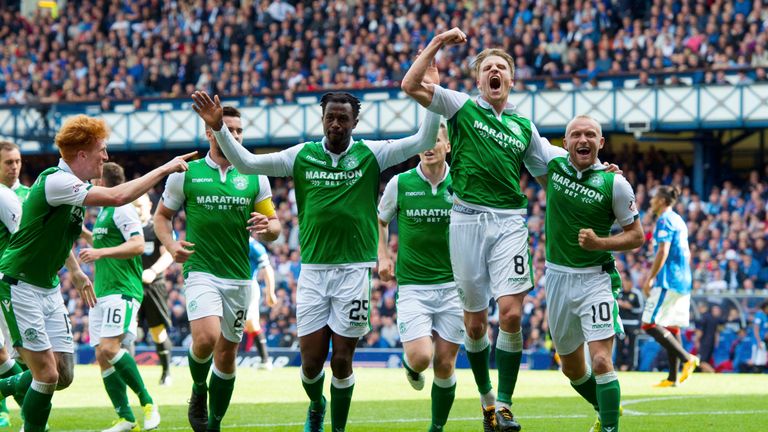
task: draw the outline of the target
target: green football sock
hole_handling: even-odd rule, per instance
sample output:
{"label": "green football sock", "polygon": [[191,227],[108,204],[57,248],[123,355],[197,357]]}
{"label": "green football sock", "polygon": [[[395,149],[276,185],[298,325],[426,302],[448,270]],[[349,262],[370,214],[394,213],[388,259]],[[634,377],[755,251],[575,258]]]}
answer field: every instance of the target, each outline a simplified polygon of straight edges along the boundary
{"label": "green football sock", "polygon": [[44,432],[50,413],[52,407],[51,400],[56,387],[56,383],[43,383],[33,380],[26,394],[22,408],[24,420],[24,430],[27,432]]}
{"label": "green football sock", "polygon": [[455,398],[456,388],[456,375],[450,377],[445,379],[434,377],[431,393],[432,421],[432,429],[442,430],[441,429],[434,426],[443,427],[446,423]]}
{"label": "green football sock", "polygon": [[324,377],[325,375],[323,370],[315,378],[307,378],[304,374],[303,369],[299,369],[303,387],[307,395],[311,402],[311,409],[316,411],[323,408],[323,395]]}
{"label": "green football sock", "polygon": [[498,401],[509,405],[516,385],[522,356],[523,341],[521,331],[514,333],[509,333],[499,328],[499,333],[496,345],[496,360],[498,372],[498,393],[497,397]]}
{"label": "green football sock", "polygon": [[355,381],[354,374],[348,377],[343,379],[332,377],[331,388],[331,410],[332,430],[335,432],[344,432],[348,418]]}
{"label": "green football sock", "polygon": [[235,383],[235,372],[229,374],[219,371],[214,364],[211,374],[209,388],[209,407],[208,430],[220,430],[221,422],[229,406],[231,399]]}
{"label": "green football sock", "polygon": [[[0,365],[0,379],[8,378],[23,372],[20,366],[14,360],[9,358],[3,365]],[[2,399],[0,402],[0,412],[8,413],[9,411],[7,407],[6,400]],[[19,402],[19,407],[23,402],[23,397],[19,400],[16,401]],[[14,396],[16,394],[14,390]]]}
{"label": "green football sock", "polygon": [[138,395],[141,406],[154,403],[145,386],[134,359],[125,349],[121,349],[115,357],[108,361],[115,369],[127,386],[131,388],[133,392]]}
{"label": "green football sock", "polygon": [[136,420],[128,400],[126,384],[114,368],[111,368],[102,372],[102,377],[106,391],[118,416],[131,422],[135,422]]}
{"label": "green football sock", "polygon": [[190,371],[193,381],[193,391],[197,394],[201,394],[207,392],[207,381],[212,362],[212,355],[205,359],[201,359],[195,356],[191,346],[188,353],[188,362]]}
{"label": "green football sock", "polygon": [[485,395],[492,390],[492,386],[490,378],[489,366],[490,358],[490,343],[486,335],[482,339],[475,340],[466,335],[465,340],[465,347],[467,355],[478,390],[481,395]]}
{"label": "green football sock", "polygon": [[588,402],[594,407],[595,411],[599,411],[598,405],[596,381],[592,371],[588,368],[585,375],[581,378],[575,381],[571,381],[571,386]]}
{"label": "green football sock", "polygon": [[32,382],[32,377],[31,372],[28,370],[6,378],[0,379],[0,393],[4,397],[13,396],[18,404],[22,406],[24,401],[24,397]]}
{"label": "green football sock", "polygon": [[595,377],[597,392],[596,390],[599,409],[599,414],[601,421],[603,431],[609,430],[615,432],[619,432],[620,386],[616,372],[612,371]]}

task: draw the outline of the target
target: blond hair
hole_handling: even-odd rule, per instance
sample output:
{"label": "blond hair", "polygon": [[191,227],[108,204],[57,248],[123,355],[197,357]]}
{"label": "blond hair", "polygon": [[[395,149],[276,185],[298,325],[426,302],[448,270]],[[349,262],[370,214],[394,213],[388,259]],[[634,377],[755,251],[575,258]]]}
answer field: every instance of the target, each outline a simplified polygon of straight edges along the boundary
{"label": "blond hair", "polygon": [[59,130],[55,137],[55,143],[59,149],[61,156],[65,161],[69,161],[73,160],[79,151],[90,149],[94,144],[100,140],[109,138],[109,128],[104,120],[91,117],[84,115],[77,115],[67,119]]}
{"label": "blond hair", "polygon": [[476,78],[478,78],[480,74],[480,68],[483,61],[489,57],[494,56],[498,56],[504,59],[508,64],[512,78],[514,78],[514,73],[515,69],[513,57],[505,51],[499,48],[487,48],[478,54],[475,59],[473,65]]}
{"label": "blond hair", "polygon": [[600,123],[593,117],[589,115],[584,114],[578,115],[569,121],[566,127],[565,135],[567,138],[568,133],[572,126],[574,122],[581,119],[588,120],[592,122],[597,126],[597,130],[600,137],[602,137],[602,128]]}

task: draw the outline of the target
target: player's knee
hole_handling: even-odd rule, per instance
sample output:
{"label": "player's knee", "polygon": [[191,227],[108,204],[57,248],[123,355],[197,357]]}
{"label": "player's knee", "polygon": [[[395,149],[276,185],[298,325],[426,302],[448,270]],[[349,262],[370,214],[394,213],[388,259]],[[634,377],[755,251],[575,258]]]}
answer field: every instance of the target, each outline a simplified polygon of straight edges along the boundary
{"label": "player's knee", "polygon": [[74,370],[62,370],[58,372],[57,386],[56,390],[61,390],[65,389],[71,385],[74,379]]}
{"label": "player's knee", "polygon": [[454,358],[444,358],[436,357],[433,364],[434,372],[435,376],[442,378],[450,377],[453,373],[454,369]]}
{"label": "player's knee", "polygon": [[61,390],[70,386],[74,379],[74,358],[72,354],[66,353],[62,353],[57,359],[57,365],[56,369],[57,379],[46,382],[57,382],[57,390]]}
{"label": "player's knee", "polygon": [[465,323],[466,333],[469,338],[476,340],[483,338],[487,332],[487,323],[477,320],[471,320]]}
{"label": "player's knee", "polygon": [[[418,372],[422,372],[428,368],[431,361],[431,354],[423,352],[413,352],[409,353],[407,358],[408,364],[412,369]],[[437,367],[437,365],[434,366]]]}
{"label": "player's knee", "polygon": [[333,372],[334,376],[341,377],[345,377],[352,373],[352,356],[337,354],[335,351],[331,359],[331,368]]}
{"label": "player's knee", "polygon": [[508,308],[500,311],[499,319],[500,323],[502,323],[504,327],[509,328],[520,328],[521,318],[521,311],[515,308]]}
{"label": "player's knee", "polygon": [[195,336],[193,340],[193,349],[196,355],[199,353],[204,355],[200,357],[208,357],[213,351],[216,345],[217,339],[218,341],[218,336],[212,333],[203,333]]}
{"label": "player's knee", "polygon": [[611,357],[609,353],[597,353],[592,358],[592,368],[595,375],[607,373],[613,371],[613,365]]}

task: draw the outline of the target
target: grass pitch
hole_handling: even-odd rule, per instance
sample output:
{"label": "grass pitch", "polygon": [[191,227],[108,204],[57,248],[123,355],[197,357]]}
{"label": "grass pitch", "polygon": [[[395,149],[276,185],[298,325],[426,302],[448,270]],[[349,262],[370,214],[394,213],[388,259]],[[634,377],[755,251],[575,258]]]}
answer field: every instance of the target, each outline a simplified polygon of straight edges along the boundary
{"label": "grass pitch", "polygon": [[[768,418],[768,375],[750,375],[694,374],[684,385],[677,388],[656,389],[651,386],[666,375],[661,373],[620,373],[624,414],[621,420],[621,431],[658,431],[671,432],[720,430],[731,431],[766,431]],[[233,401],[222,425],[226,431],[301,431],[307,404],[296,367],[268,371],[241,368],[238,373]],[[354,397],[347,431],[427,431],[430,418],[430,371],[426,388],[420,392],[413,391],[406,382],[402,369],[357,369]],[[564,375],[555,371],[521,371],[515,394],[513,410],[525,431],[588,431],[596,416],[588,404],[575,394]],[[115,418],[96,366],[77,366],[75,383],[69,389],[55,394],[50,424],[52,431],[97,431],[108,427]],[[186,418],[186,403],[191,387],[189,372],[184,368],[173,368],[174,385],[169,387],[158,387],[159,367],[142,367],[141,371],[153,397],[160,406],[163,421],[159,430],[190,430]],[[457,396],[446,431],[482,431],[479,400],[470,370],[458,370]],[[9,399],[15,431],[21,425],[15,403]],[[136,396],[130,394],[138,421],[142,419]],[[329,396],[330,372],[326,370],[325,394]],[[326,416],[326,430],[330,431],[330,412]],[[491,381],[496,383],[495,373]]]}

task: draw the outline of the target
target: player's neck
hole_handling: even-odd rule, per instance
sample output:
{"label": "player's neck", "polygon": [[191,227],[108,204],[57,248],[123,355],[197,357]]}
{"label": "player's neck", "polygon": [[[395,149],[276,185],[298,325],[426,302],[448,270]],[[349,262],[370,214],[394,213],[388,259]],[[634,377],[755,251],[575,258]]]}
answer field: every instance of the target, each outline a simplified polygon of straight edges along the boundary
{"label": "player's neck", "polygon": [[218,152],[216,151],[211,151],[210,156],[214,163],[215,163],[222,169],[227,169],[231,164],[226,158]]}
{"label": "player's neck", "polygon": [[16,180],[14,179],[10,179],[6,178],[1,181],[0,182],[1,183],[10,189],[10,187],[11,189],[16,182]]}
{"label": "player's neck", "polygon": [[436,185],[440,183],[445,175],[445,162],[430,164],[422,164],[421,169],[425,177],[434,185]]}

